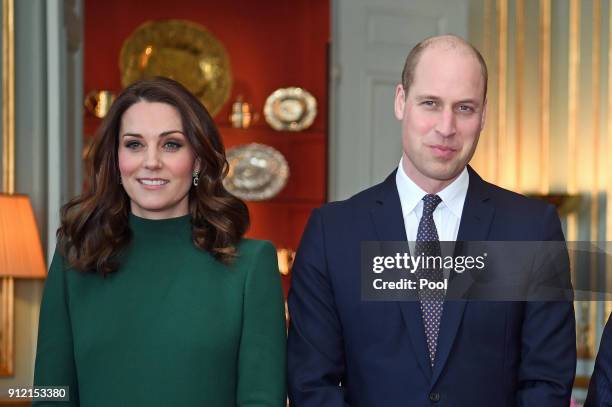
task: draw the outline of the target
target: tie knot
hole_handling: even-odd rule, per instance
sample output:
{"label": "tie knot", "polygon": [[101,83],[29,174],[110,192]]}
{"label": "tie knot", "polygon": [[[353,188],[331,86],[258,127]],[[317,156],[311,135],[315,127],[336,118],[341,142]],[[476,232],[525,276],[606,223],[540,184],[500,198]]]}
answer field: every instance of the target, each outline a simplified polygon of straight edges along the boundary
{"label": "tie knot", "polygon": [[438,195],[428,194],[423,197],[424,206],[423,211],[423,216],[432,216],[433,213],[437,206],[442,202],[441,198]]}

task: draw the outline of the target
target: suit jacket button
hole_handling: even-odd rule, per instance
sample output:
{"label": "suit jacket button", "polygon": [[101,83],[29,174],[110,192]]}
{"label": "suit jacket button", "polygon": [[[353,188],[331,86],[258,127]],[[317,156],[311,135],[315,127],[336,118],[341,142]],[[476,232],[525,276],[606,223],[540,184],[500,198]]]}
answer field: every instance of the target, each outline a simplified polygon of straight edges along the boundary
{"label": "suit jacket button", "polygon": [[434,402],[438,402],[440,399],[440,394],[436,392],[433,392],[429,394],[429,397],[430,401]]}

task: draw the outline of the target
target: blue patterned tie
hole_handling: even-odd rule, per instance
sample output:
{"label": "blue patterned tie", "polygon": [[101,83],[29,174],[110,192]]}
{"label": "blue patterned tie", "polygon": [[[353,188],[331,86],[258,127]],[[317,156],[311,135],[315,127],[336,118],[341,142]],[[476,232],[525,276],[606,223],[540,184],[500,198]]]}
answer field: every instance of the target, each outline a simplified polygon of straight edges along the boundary
{"label": "blue patterned tie", "polygon": [[[441,256],[441,252],[439,239],[437,231],[433,218],[433,213],[436,208],[441,202],[441,198],[436,195],[428,194],[422,198],[424,204],[422,216],[419,224],[415,249],[415,256]],[[443,308],[444,294],[444,290],[435,290],[423,289],[419,291],[422,314],[430,358],[432,368],[434,363],[441,317]],[[417,272],[418,279],[424,278],[430,281],[443,281],[443,269],[422,267]]]}

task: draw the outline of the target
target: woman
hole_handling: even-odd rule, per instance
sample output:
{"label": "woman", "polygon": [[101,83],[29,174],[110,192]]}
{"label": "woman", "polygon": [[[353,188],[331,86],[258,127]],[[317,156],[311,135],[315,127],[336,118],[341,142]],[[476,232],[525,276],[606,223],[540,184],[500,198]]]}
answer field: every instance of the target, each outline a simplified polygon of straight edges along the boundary
{"label": "woman", "polygon": [[[283,301],[275,250],[270,243],[242,238],[250,222],[245,204],[225,191],[221,181],[227,172],[227,162],[218,132],[207,110],[183,86],[170,79],[158,78],[132,84],[116,99],[100,128],[91,151],[89,190],[64,206],[58,237],[58,249],[51,266],[42,301],[34,381],[36,386],[69,386],[70,403],[56,403],[62,406],[282,406],[285,402],[285,333]],[[42,402],[34,405],[54,405]]]}

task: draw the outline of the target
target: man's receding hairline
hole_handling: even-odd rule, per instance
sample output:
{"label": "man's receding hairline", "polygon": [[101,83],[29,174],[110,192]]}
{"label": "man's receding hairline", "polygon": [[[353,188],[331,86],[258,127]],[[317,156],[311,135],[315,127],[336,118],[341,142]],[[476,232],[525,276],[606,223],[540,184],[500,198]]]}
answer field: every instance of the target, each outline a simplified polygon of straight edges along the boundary
{"label": "man's receding hairline", "polygon": [[464,54],[468,54],[474,58],[478,63],[478,54],[474,47],[467,41],[459,36],[449,34],[447,35],[436,36],[427,38],[421,42],[422,48],[418,55],[415,66],[415,70],[423,56],[428,50],[436,49],[449,50]]}
{"label": "man's receding hairline", "polygon": [[486,63],[478,50],[470,43],[461,37],[450,34],[430,37],[421,41],[412,49],[407,57],[402,73],[402,85],[407,95],[410,86],[413,82],[416,69],[424,53],[430,49],[445,49],[472,56],[480,66],[481,71],[481,75],[484,81],[484,99],[486,99],[488,75]]}
{"label": "man's receding hairline", "polygon": [[477,53],[471,44],[459,37],[453,36],[445,36],[441,37],[433,37],[426,39],[423,43],[423,47],[417,58],[415,66],[415,71],[426,52],[434,50],[449,50],[464,55],[468,55],[473,57],[474,61],[479,64]]}
{"label": "man's receding hairline", "polygon": [[458,36],[454,35],[444,35],[440,36],[436,36],[427,38],[422,41],[421,44],[423,51],[431,47],[442,46],[446,45],[448,47],[459,50],[461,48],[470,52],[473,53],[472,45],[464,39]]}

